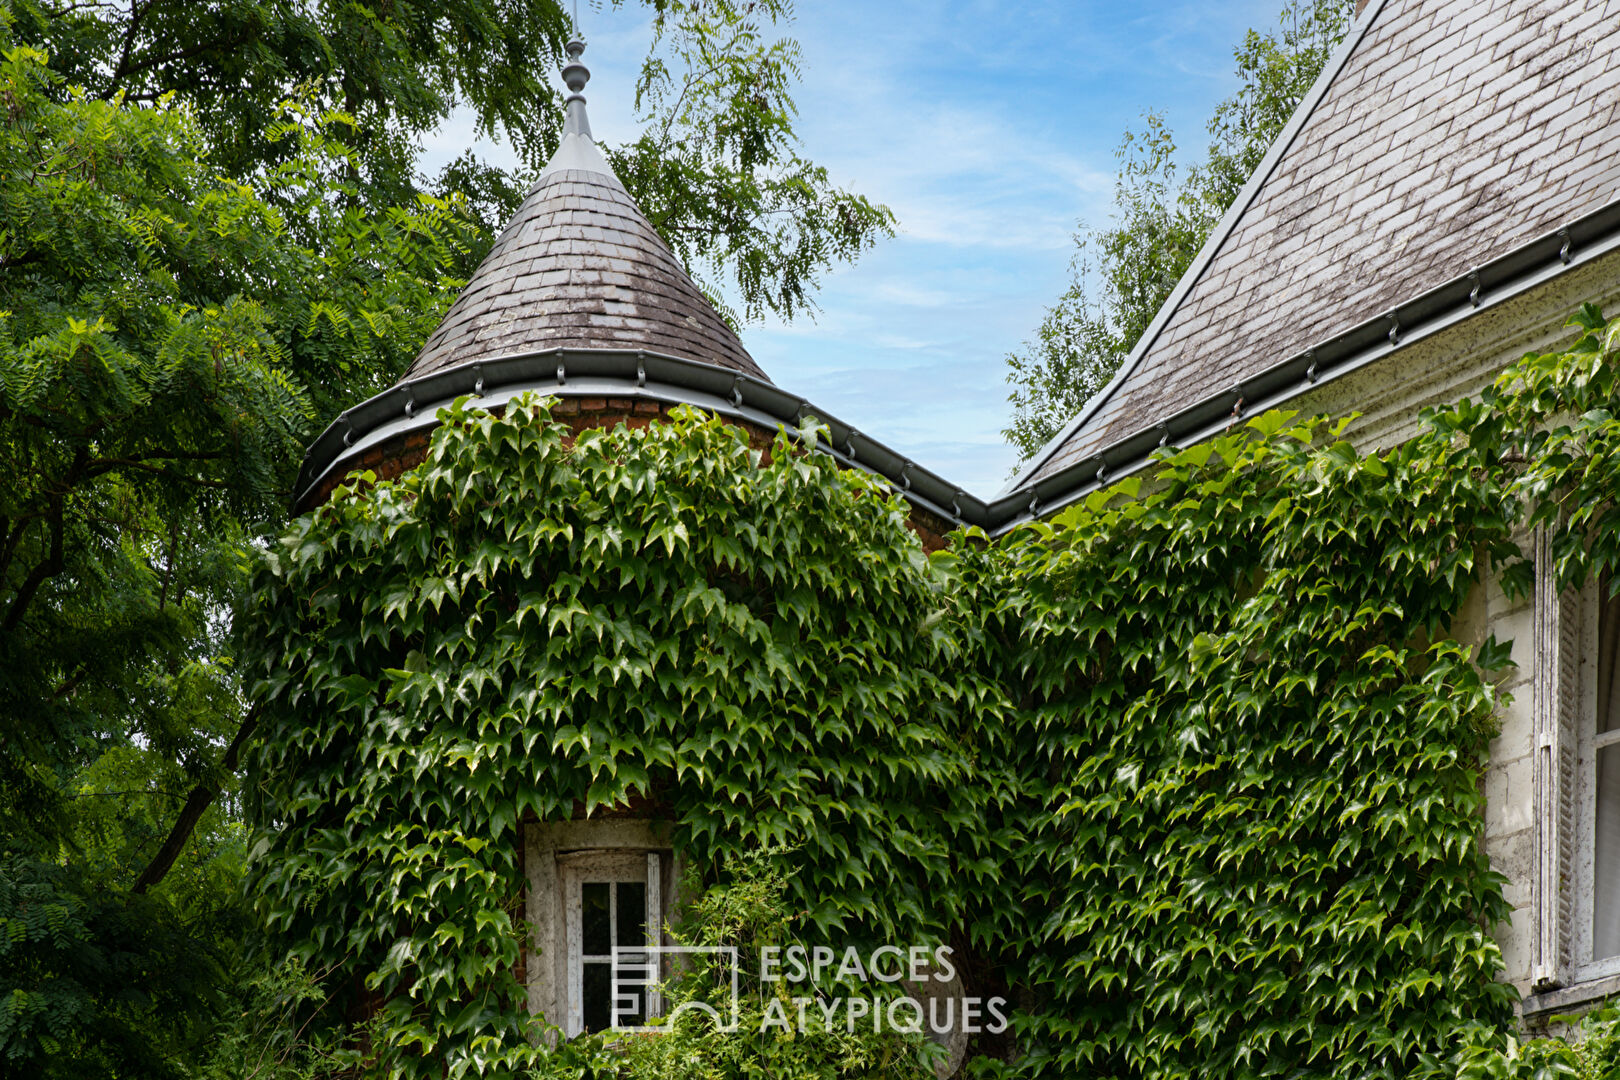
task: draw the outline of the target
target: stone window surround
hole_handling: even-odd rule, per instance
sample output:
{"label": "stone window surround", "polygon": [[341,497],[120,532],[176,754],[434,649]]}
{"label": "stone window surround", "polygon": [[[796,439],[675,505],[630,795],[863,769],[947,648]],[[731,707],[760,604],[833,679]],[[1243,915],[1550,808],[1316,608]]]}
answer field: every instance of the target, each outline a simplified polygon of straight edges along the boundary
{"label": "stone window surround", "polygon": [[567,988],[569,984],[569,955],[566,921],[567,899],[563,894],[564,866],[570,853],[621,851],[664,855],[662,895],[657,912],[649,911],[649,919],[657,917],[666,925],[677,906],[682,865],[669,840],[669,824],[643,819],[604,819],[524,824],[523,832],[526,881],[525,916],[532,932],[526,968],[528,1003],[531,1014],[541,1015],[560,1028],[567,1027]]}

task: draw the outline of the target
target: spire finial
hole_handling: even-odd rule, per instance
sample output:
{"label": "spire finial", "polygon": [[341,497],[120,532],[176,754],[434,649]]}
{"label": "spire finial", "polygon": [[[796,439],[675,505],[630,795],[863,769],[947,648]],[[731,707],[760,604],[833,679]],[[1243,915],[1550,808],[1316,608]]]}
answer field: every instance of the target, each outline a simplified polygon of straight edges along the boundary
{"label": "spire finial", "polygon": [[562,70],[563,79],[569,90],[574,94],[579,94],[589,80],[590,74],[589,70],[579,59],[585,48],[585,43],[577,37],[568,42],[565,48],[570,59]]}
{"label": "spire finial", "polygon": [[565,102],[566,111],[563,135],[580,134],[590,137],[591,133],[585,110],[585,99],[582,92],[590,77],[590,72],[580,59],[586,44],[576,36],[565,45],[569,60],[562,70],[563,79],[570,93]]}

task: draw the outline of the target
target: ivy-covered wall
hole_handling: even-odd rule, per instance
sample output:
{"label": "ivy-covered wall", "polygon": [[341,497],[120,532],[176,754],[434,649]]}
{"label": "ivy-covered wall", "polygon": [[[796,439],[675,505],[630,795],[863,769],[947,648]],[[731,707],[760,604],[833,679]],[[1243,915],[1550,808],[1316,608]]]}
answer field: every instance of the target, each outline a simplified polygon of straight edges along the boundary
{"label": "ivy-covered wall", "polygon": [[1435,414],[1426,433],[1391,452],[1362,458],[1333,426],[1269,413],[1195,448],[1170,452],[1148,486],[1133,479],[995,543],[968,534],[929,557],[907,528],[904,503],[785,435],[763,454],[734,426],[691,412],[639,429],[573,432],[533,398],[493,416],[461,404],[446,412],[421,465],[396,479],[343,486],[267,554],[255,594],[262,735],[251,762],[257,906],[274,943],[290,948],[375,1018],[361,1056],[372,1065],[414,1076],[515,1073],[543,1061],[518,982],[519,822],[563,820],[633,803],[673,822],[675,846],[713,883],[768,849],[804,941],[864,946],[946,940],[963,945],[979,988],[1005,991],[1016,1005],[1011,1039],[978,1042],[973,1072],[1004,1076],[1393,1076],[1502,1068],[1512,1002],[1490,929],[1507,911],[1480,844],[1481,780],[1506,650],[1448,636],[1466,597],[1492,574],[1523,590],[1515,527],[1547,524],[1569,581],[1616,561],[1614,355],[1620,328],[1587,309],[1570,352],[1525,358],[1486,399]]}

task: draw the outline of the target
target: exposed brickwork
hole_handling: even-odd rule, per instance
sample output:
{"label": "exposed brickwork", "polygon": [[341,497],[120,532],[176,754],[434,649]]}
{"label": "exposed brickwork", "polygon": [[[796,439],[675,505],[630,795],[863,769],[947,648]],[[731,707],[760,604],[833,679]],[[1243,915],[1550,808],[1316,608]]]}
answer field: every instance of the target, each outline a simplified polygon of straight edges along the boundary
{"label": "exposed brickwork", "polygon": [[1127,381],[1039,472],[1046,476],[1309,347],[1620,196],[1620,0],[1568,3],[1522,0],[1389,0],[1273,173]]}
{"label": "exposed brickwork", "polygon": [[410,378],[475,361],[552,347],[643,349],[731,368],[761,378],[766,377],[691,280],[616,179],[606,173],[565,170],[548,174],[529,195],[407,373]]}

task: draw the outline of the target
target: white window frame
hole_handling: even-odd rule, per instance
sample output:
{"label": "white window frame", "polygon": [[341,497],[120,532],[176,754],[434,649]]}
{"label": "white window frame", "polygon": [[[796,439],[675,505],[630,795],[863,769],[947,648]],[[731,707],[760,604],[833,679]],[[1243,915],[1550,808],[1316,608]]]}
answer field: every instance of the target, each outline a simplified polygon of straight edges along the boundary
{"label": "white window frame", "polygon": [[1572,982],[1586,982],[1620,974],[1620,955],[1592,960],[1596,898],[1597,757],[1599,749],[1620,742],[1620,729],[1601,733],[1597,731],[1599,631],[1604,600],[1597,582],[1590,582],[1579,592],[1581,643],[1581,705],[1578,725],[1576,797],[1578,801],[1577,828],[1577,852],[1575,868],[1576,895],[1572,908],[1575,919],[1570,938],[1573,954],[1569,964]]}
{"label": "white window frame", "polygon": [[1598,656],[1602,600],[1597,582],[1561,592],[1556,587],[1548,531],[1540,529],[1535,539],[1535,638],[1533,683],[1535,818],[1535,863],[1532,886],[1536,930],[1533,941],[1532,990],[1545,992],[1620,976],[1620,956],[1592,960],[1595,905],[1596,751],[1620,740],[1620,731],[1597,734]]}
{"label": "white window frame", "polygon": [[[524,911],[531,931],[526,967],[528,1002],[531,1013],[544,1016],[564,1038],[572,1038],[582,1030],[582,968],[578,882],[602,877],[579,878],[577,870],[602,869],[604,873],[641,874],[626,880],[647,880],[649,944],[667,945],[667,926],[678,906],[681,860],[673,853],[666,823],[637,819],[614,819],[525,824],[524,829],[524,857],[527,886]],[[656,1015],[660,1002],[651,994],[648,1003],[649,1015]]]}
{"label": "white window frame", "polygon": [[[661,944],[658,926],[662,901],[660,852],[617,849],[597,849],[558,854],[557,860],[563,897],[566,950],[566,1019],[562,1027],[569,1039],[583,1031],[583,979],[585,964],[647,963],[645,955],[585,956],[583,942],[582,896],[584,883],[639,883],[645,885],[647,940],[638,943],[612,942],[620,950]],[[616,939],[618,933],[617,888],[610,891],[609,935]],[[645,1014],[650,1018],[660,1014],[658,996],[648,987]]]}

